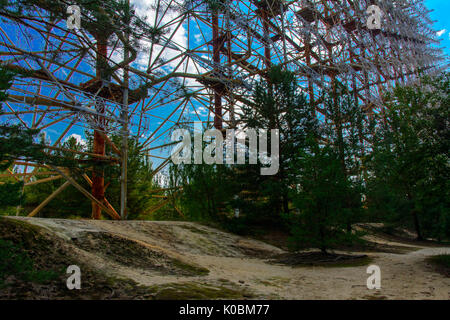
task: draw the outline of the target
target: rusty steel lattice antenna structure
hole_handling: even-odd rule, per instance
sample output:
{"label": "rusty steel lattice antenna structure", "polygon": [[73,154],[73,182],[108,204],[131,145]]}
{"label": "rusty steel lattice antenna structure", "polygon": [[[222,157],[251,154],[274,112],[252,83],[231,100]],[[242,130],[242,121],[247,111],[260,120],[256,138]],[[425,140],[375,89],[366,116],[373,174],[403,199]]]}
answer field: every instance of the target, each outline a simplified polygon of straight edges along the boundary
{"label": "rusty steel lattice antenna structure", "polygon": [[[116,219],[126,219],[126,184],[128,137],[138,139],[140,152],[160,161],[154,173],[159,171],[171,161],[165,148],[174,144],[167,141],[173,129],[200,121],[221,130],[240,126],[240,105],[252,105],[251,94],[256,82],[267,76],[267,72],[272,65],[280,65],[296,74],[302,89],[319,113],[323,113],[324,94],[338,82],[350,88],[355,100],[368,112],[380,112],[383,107],[383,92],[398,83],[403,84],[418,80],[421,75],[438,72],[446,66],[427,11],[422,0],[302,0],[298,1],[268,0],[233,1],[229,0],[131,0],[136,12],[148,16],[140,19],[135,14],[126,14],[128,21],[109,9],[115,1],[104,1],[99,11],[104,12],[102,29],[91,8],[83,8],[83,0],[32,0],[32,15],[12,15],[5,11],[0,13],[2,20],[0,31],[0,57],[2,65],[22,73],[14,82],[5,105],[6,111],[1,117],[28,127],[45,130],[52,134],[52,140],[47,147],[49,152],[62,151],[61,144],[66,137],[83,129],[93,131],[93,145],[90,152],[63,150],[95,161],[116,163],[122,167],[122,199],[120,213],[114,209],[105,196],[105,178],[102,170],[90,170],[79,173],[91,187],[90,192],[77,182],[65,168],[39,164],[18,159],[6,175],[23,180],[27,186],[63,178],[67,181],[29,215],[34,215],[66,187],[72,185],[92,201],[92,217],[99,220],[102,211]],[[73,4],[79,4],[83,12],[81,30],[68,30],[66,24],[66,8]],[[381,29],[373,30],[367,27],[367,8],[374,3],[383,11]],[[133,19],[140,22],[138,35],[127,27]],[[122,145],[118,146],[111,139],[112,134],[122,136]],[[105,145],[110,145],[116,156],[110,157],[105,155]],[[153,211],[166,204],[169,199],[164,199]],[[38,179],[38,175],[49,175],[48,179]]]}

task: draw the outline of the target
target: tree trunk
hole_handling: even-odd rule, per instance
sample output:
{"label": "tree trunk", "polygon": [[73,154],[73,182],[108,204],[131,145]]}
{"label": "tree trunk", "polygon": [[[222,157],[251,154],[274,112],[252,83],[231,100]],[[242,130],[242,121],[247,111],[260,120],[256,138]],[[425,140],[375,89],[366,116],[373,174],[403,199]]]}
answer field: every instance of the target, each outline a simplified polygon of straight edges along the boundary
{"label": "tree trunk", "polygon": [[289,213],[289,200],[287,194],[284,194],[283,197],[283,209],[284,213]]}
{"label": "tree trunk", "polygon": [[417,235],[417,240],[423,240],[423,237],[421,233],[421,230],[419,222],[418,215],[416,210],[412,210],[412,214],[416,231]]}
{"label": "tree trunk", "polygon": [[351,222],[347,222],[347,227],[346,225],[347,233],[351,233],[352,231],[352,227]]}
{"label": "tree trunk", "polygon": [[[416,240],[423,240],[418,216],[417,211],[416,209],[412,209],[412,211],[411,212],[414,223],[417,236]],[[408,190],[407,197],[408,199],[412,204],[414,207],[414,203],[412,193],[409,191]]]}

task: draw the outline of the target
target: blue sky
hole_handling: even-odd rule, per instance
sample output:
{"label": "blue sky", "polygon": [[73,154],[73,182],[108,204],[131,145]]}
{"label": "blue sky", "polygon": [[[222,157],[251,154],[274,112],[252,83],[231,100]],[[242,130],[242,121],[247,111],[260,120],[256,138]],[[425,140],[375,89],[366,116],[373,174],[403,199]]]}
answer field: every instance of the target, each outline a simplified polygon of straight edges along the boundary
{"label": "blue sky", "polygon": [[450,0],[426,0],[425,3],[428,8],[435,10],[430,13],[432,20],[436,21],[432,27],[437,31],[441,31],[442,33],[439,38],[441,41],[441,46],[445,47],[445,52],[447,56],[450,56]]}

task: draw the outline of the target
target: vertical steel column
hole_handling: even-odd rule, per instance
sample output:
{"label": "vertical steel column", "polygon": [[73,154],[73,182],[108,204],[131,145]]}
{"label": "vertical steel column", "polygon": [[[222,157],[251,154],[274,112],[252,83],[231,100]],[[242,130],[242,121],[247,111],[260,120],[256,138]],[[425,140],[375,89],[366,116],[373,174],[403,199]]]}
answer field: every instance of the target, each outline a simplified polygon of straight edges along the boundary
{"label": "vertical steel column", "polygon": [[[311,66],[311,38],[307,36],[305,46],[306,63],[309,69]],[[310,102],[311,106],[315,104],[314,93],[314,86],[312,78],[311,80],[311,75],[308,75],[307,80],[308,78],[308,87]]]}
{"label": "vertical steel column", "polygon": [[[105,195],[104,170],[100,166],[94,165],[92,177],[92,195],[97,199],[103,203]],[[97,78],[103,81],[105,69],[106,69],[107,49],[107,38],[101,35],[97,35]],[[105,155],[105,140],[102,134],[98,130],[94,130],[93,153],[101,155]],[[92,201],[92,218],[97,220],[101,218],[101,207],[96,203]],[[99,114],[105,114],[105,104],[97,99],[96,110]],[[101,116],[95,116],[100,130],[105,127],[105,119]]]}
{"label": "vertical steel column", "polygon": [[[225,20],[226,18],[226,30],[227,50],[228,72],[228,79],[232,79],[233,75],[232,66],[232,37],[230,21],[230,15],[229,10],[227,10]],[[227,89],[227,94],[229,99],[230,121],[233,128],[235,128],[236,124],[235,114],[234,95],[233,90],[232,90]],[[228,2],[226,6],[230,5]]]}
{"label": "vertical steel column", "polygon": [[[219,75],[221,71],[217,68],[220,64],[220,54],[219,33],[219,28],[218,9],[213,9],[212,15],[213,47],[213,61],[215,66],[216,72],[217,70]],[[222,97],[220,93],[215,88],[214,99],[214,127],[218,130],[223,130],[222,111]]]}
{"label": "vertical steel column", "polygon": [[271,68],[271,50],[269,40],[270,35],[269,32],[269,23],[268,19],[267,12],[264,7],[261,10],[261,14],[263,26],[264,38],[265,42],[264,46],[265,46],[264,52],[265,64],[267,71]]}
{"label": "vertical steel column", "polygon": [[[123,104],[121,112],[122,126],[122,139],[121,162],[121,192],[120,215],[122,220],[126,220],[127,216],[127,171],[128,149],[128,121],[129,87],[129,74],[128,69],[124,68],[123,87]],[[129,51],[128,47],[129,43],[124,45],[124,60],[127,61],[129,57]],[[127,20],[128,23],[129,21],[130,1],[127,0]],[[129,33],[127,32],[125,33],[127,41],[129,41]]]}

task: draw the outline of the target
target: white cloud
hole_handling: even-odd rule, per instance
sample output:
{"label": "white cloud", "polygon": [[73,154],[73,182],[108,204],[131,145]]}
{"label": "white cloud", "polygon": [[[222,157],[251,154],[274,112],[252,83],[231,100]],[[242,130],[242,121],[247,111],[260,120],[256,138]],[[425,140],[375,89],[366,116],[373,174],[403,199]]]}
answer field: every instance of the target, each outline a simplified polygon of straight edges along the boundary
{"label": "white cloud", "polygon": [[445,29],[443,29],[441,30],[436,33],[438,37],[440,37],[448,31]]}
{"label": "white cloud", "polygon": [[87,142],[81,137],[82,136],[77,134],[73,134],[71,135],[64,140],[67,141],[71,138],[73,138],[78,142],[76,143],[82,146],[86,146],[87,144]]}
{"label": "white cloud", "polygon": [[196,42],[199,43],[202,41],[202,34],[200,33],[198,33],[194,35]]}
{"label": "white cloud", "polygon": [[[169,32],[165,36],[168,38],[172,37],[171,43],[177,46],[179,50],[166,48],[160,57],[166,60],[172,59],[178,56],[188,45],[187,32],[183,25],[179,26],[180,13],[175,10],[160,8],[159,12],[156,11],[157,0],[132,0],[131,3],[135,5],[137,14],[141,16],[146,16],[146,21],[150,26],[159,27],[170,22],[170,26],[165,29]],[[149,63],[153,63],[163,49],[162,45],[154,45],[153,47],[152,58],[150,59],[149,49],[151,44],[143,40],[141,44],[144,49],[139,52],[136,62],[137,62],[137,67],[145,71]],[[180,62],[180,57],[171,61],[166,67],[167,67],[173,70]],[[171,3],[172,6],[177,3],[177,1]]]}
{"label": "white cloud", "polygon": [[[208,71],[199,62],[189,58],[180,63],[185,56],[184,53],[189,46],[188,35],[183,15],[179,8],[183,1],[179,0],[174,0],[160,3],[159,12],[156,11],[158,0],[131,0],[131,3],[135,6],[137,14],[145,18],[148,25],[155,27],[160,27],[164,25],[169,25],[164,30],[168,33],[163,36],[164,39],[169,41],[172,48],[163,48],[162,43],[151,46],[151,43],[147,41],[140,41],[141,49],[133,66],[143,71],[147,71],[149,64],[154,64],[152,68],[154,72],[161,72],[165,74],[172,72],[184,72],[192,74],[201,74]],[[190,31],[198,45],[205,41],[202,36],[196,25],[192,24],[194,30]],[[187,86],[199,86],[195,79],[188,78],[183,80]],[[159,62],[154,63],[157,57],[170,62],[161,65]],[[120,61],[122,56],[122,52],[118,52],[116,60]],[[179,21],[184,21],[180,25]],[[152,52],[150,57],[150,47]],[[209,60],[207,56],[205,60]]]}

